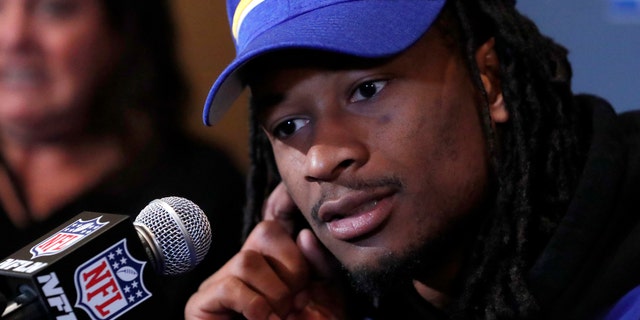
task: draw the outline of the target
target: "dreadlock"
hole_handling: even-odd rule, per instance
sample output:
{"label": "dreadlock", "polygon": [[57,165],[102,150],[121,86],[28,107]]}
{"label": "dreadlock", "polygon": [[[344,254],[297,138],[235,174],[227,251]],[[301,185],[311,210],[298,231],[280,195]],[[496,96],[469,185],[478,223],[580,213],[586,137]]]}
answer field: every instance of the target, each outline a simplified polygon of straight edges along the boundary
{"label": "dreadlock", "polygon": [[248,177],[246,193],[247,200],[244,212],[244,216],[243,239],[247,237],[253,227],[259,223],[262,219],[261,211],[265,199],[268,195],[277,185],[280,181],[280,177],[275,164],[275,161],[269,141],[257,120],[256,108],[252,105],[250,109],[249,137],[250,141],[249,146],[249,154],[251,161],[251,165],[248,170],[247,178]]}
{"label": "dreadlock", "polygon": [[566,210],[584,161],[585,147],[583,143],[584,129],[579,127],[580,110],[576,110],[570,86],[571,70],[567,57],[567,50],[541,34],[534,23],[517,11],[514,0],[460,0],[451,2],[446,6],[460,27],[459,39],[476,87],[482,91],[487,101],[474,55],[476,48],[490,37],[494,37],[496,50],[500,61],[501,83],[504,100],[511,120],[494,128],[490,124],[487,104],[481,113],[497,184],[496,197],[491,215],[478,237],[477,245],[467,264],[462,291],[453,314],[459,319],[527,319],[539,317],[539,307],[527,284],[527,273],[535,258],[549,238],[560,218]]}
{"label": "dreadlock", "polygon": [[[531,319],[539,316],[540,309],[527,283],[527,272],[554,230],[557,223],[566,210],[584,161],[586,130],[579,126],[581,114],[575,107],[571,90],[571,68],[567,58],[567,50],[541,34],[533,22],[515,10],[515,0],[448,0],[437,24],[454,30],[443,30],[453,35],[459,46],[475,85],[484,98],[484,105],[479,114],[489,150],[496,187],[495,197],[460,280],[460,294],[449,311],[454,318],[467,319]],[[265,198],[280,180],[270,145],[257,120],[256,109],[252,106],[250,120],[250,155],[252,162],[248,175],[245,235],[261,220],[261,210]],[[488,108],[488,100],[475,59],[476,49],[490,38],[495,38],[495,47],[500,63],[502,94],[510,117],[508,122],[492,126]]]}

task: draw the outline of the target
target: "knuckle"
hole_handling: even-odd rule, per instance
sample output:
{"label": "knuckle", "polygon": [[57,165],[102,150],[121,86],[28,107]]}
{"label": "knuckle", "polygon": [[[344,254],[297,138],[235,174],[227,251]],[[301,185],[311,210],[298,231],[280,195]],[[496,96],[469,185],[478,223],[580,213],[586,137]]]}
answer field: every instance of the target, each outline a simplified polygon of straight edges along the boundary
{"label": "knuckle", "polygon": [[289,300],[291,299],[293,295],[292,293],[287,287],[283,286],[277,286],[279,287],[274,287],[270,293],[269,294],[269,298],[273,301],[275,306],[276,305],[281,307],[288,305]]}
{"label": "knuckle", "polygon": [[233,270],[250,273],[260,268],[261,265],[265,258],[259,253],[253,250],[244,250],[239,253],[233,261],[232,266]]}
{"label": "knuckle", "polygon": [[215,286],[215,290],[212,294],[215,296],[233,296],[235,292],[239,291],[240,287],[244,284],[236,278],[232,277],[228,277],[222,282]]}
{"label": "knuckle", "polygon": [[254,296],[248,304],[246,309],[242,312],[244,317],[248,319],[267,319],[272,311],[272,309],[268,302],[264,297],[260,296]]}
{"label": "knuckle", "polygon": [[274,290],[274,292],[271,292],[267,300],[270,304],[271,308],[278,314],[282,316],[286,315],[292,310],[293,306],[293,295],[290,291],[286,289],[280,290]]}
{"label": "knuckle", "polygon": [[257,225],[252,233],[252,235],[258,238],[259,239],[263,239],[271,237],[276,233],[277,229],[280,226],[275,222],[270,220],[268,221],[263,221],[261,222]]}

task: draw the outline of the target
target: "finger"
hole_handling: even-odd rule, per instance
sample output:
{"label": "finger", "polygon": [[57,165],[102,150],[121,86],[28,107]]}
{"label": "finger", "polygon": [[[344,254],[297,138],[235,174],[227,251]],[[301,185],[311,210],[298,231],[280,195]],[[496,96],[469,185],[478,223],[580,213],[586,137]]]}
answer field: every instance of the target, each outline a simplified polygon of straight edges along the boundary
{"label": "finger", "polygon": [[321,306],[313,305],[315,304],[310,304],[302,310],[296,313],[289,315],[285,320],[336,320],[340,318],[332,314],[332,311],[325,308]]}
{"label": "finger", "polygon": [[228,279],[214,286],[210,286],[206,290],[200,289],[190,297],[185,308],[185,320],[229,320],[233,318],[233,314],[238,313],[243,315],[248,319],[268,319],[273,312],[272,308],[265,298],[253,290],[237,278],[228,278]]}
{"label": "finger", "polygon": [[296,242],[299,249],[314,271],[322,278],[331,278],[336,275],[336,271],[339,267],[339,263],[321,243],[310,229],[302,229],[298,235]]}
{"label": "finger", "polygon": [[[192,314],[197,315],[208,314],[227,315],[231,310],[240,313],[250,319],[264,319],[264,316],[273,313],[283,316],[292,311],[294,294],[274,270],[266,257],[259,253],[251,250],[242,250],[227,263],[218,272],[202,283],[197,293],[192,298],[194,305]],[[202,298],[203,293],[208,299]]]}
{"label": "finger", "polygon": [[338,316],[343,308],[341,304],[334,303],[324,297],[315,296],[317,291],[312,289],[313,293],[305,289],[296,296],[295,300],[296,306],[295,311],[287,315],[287,320],[296,320],[300,319],[303,320],[320,319],[324,320],[331,319],[344,319],[345,317]]}
{"label": "finger", "polygon": [[263,218],[266,220],[290,219],[290,213],[296,210],[295,204],[290,196],[286,187],[283,183],[279,183],[276,187],[271,193],[267,199],[263,212]]}
{"label": "finger", "polygon": [[265,298],[276,314],[285,315],[290,312],[293,306],[293,300],[295,293],[284,280],[273,265],[274,263],[270,257],[265,256],[257,252],[249,250],[244,250],[234,261],[230,268],[232,275],[244,281],[244,284]]}
{"label": "finger", "polygon": [[299,212],[294,202],[290,196],[284,184],[280,183],[272,192],[267,199],[263,208],[263,220],[274,220],[280,222],[291,235],[294,230],[294,215],[299,214]]}
{"label": "finger", "polygon": [[302,289],[306,285],[309,275],[309,266],[304,256],[297,245],[286,230],[278,222],[272,221],[263,221],[256,226],[243,246],[243,250],[253,250],[265,256],[269,264],[284,283],[286,283],[292,292],[296,292]]}

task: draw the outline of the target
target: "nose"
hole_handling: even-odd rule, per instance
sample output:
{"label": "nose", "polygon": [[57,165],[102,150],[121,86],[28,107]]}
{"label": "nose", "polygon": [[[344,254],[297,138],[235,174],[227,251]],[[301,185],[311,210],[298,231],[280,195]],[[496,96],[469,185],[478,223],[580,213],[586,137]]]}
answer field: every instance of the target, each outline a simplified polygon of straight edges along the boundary
{"label": "nose", "polygon": [[305,176],[306,180],[311,182],[330,181],[337,178],[346,171],[353,171],[364,165],[369,160],[369,153],[366,142],[366,136],[358,126],[334,120],[329,120],[315,125],[315,134],[312,145],[307,152],[306,169]]}
{"label": "nose", "polygon": [[[0,9],[0,49],[12,49],[12,50],[25,48],[28,44],[30,31],[28,14],[24,8],[20,5],[22,1],[5,3],[4,7]],[[14,3],[14,5],[9,5],[10,3]]]}

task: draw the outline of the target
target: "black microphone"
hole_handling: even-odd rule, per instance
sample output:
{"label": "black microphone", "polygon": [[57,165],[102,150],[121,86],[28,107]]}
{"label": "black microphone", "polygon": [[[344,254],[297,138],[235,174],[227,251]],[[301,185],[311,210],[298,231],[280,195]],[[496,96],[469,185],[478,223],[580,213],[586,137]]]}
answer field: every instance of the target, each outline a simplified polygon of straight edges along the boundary
{"label": "black microphone", "polygon": [[175,275],[190,271],[203,260],[211,245],[211,230],[209,222],[203,211],[191,201],[176,196],[153,200],[142,210],[132,224],[130,216],[85,211],[8,257],[0,261],[0,291],[8,302],[0,319],[56,319],[61,320],[84,319],[113,320],[125,314],[130,318],[144,317],[145,311],[162,307],[160,299],[153,296],[158,289],[157,275]]}

